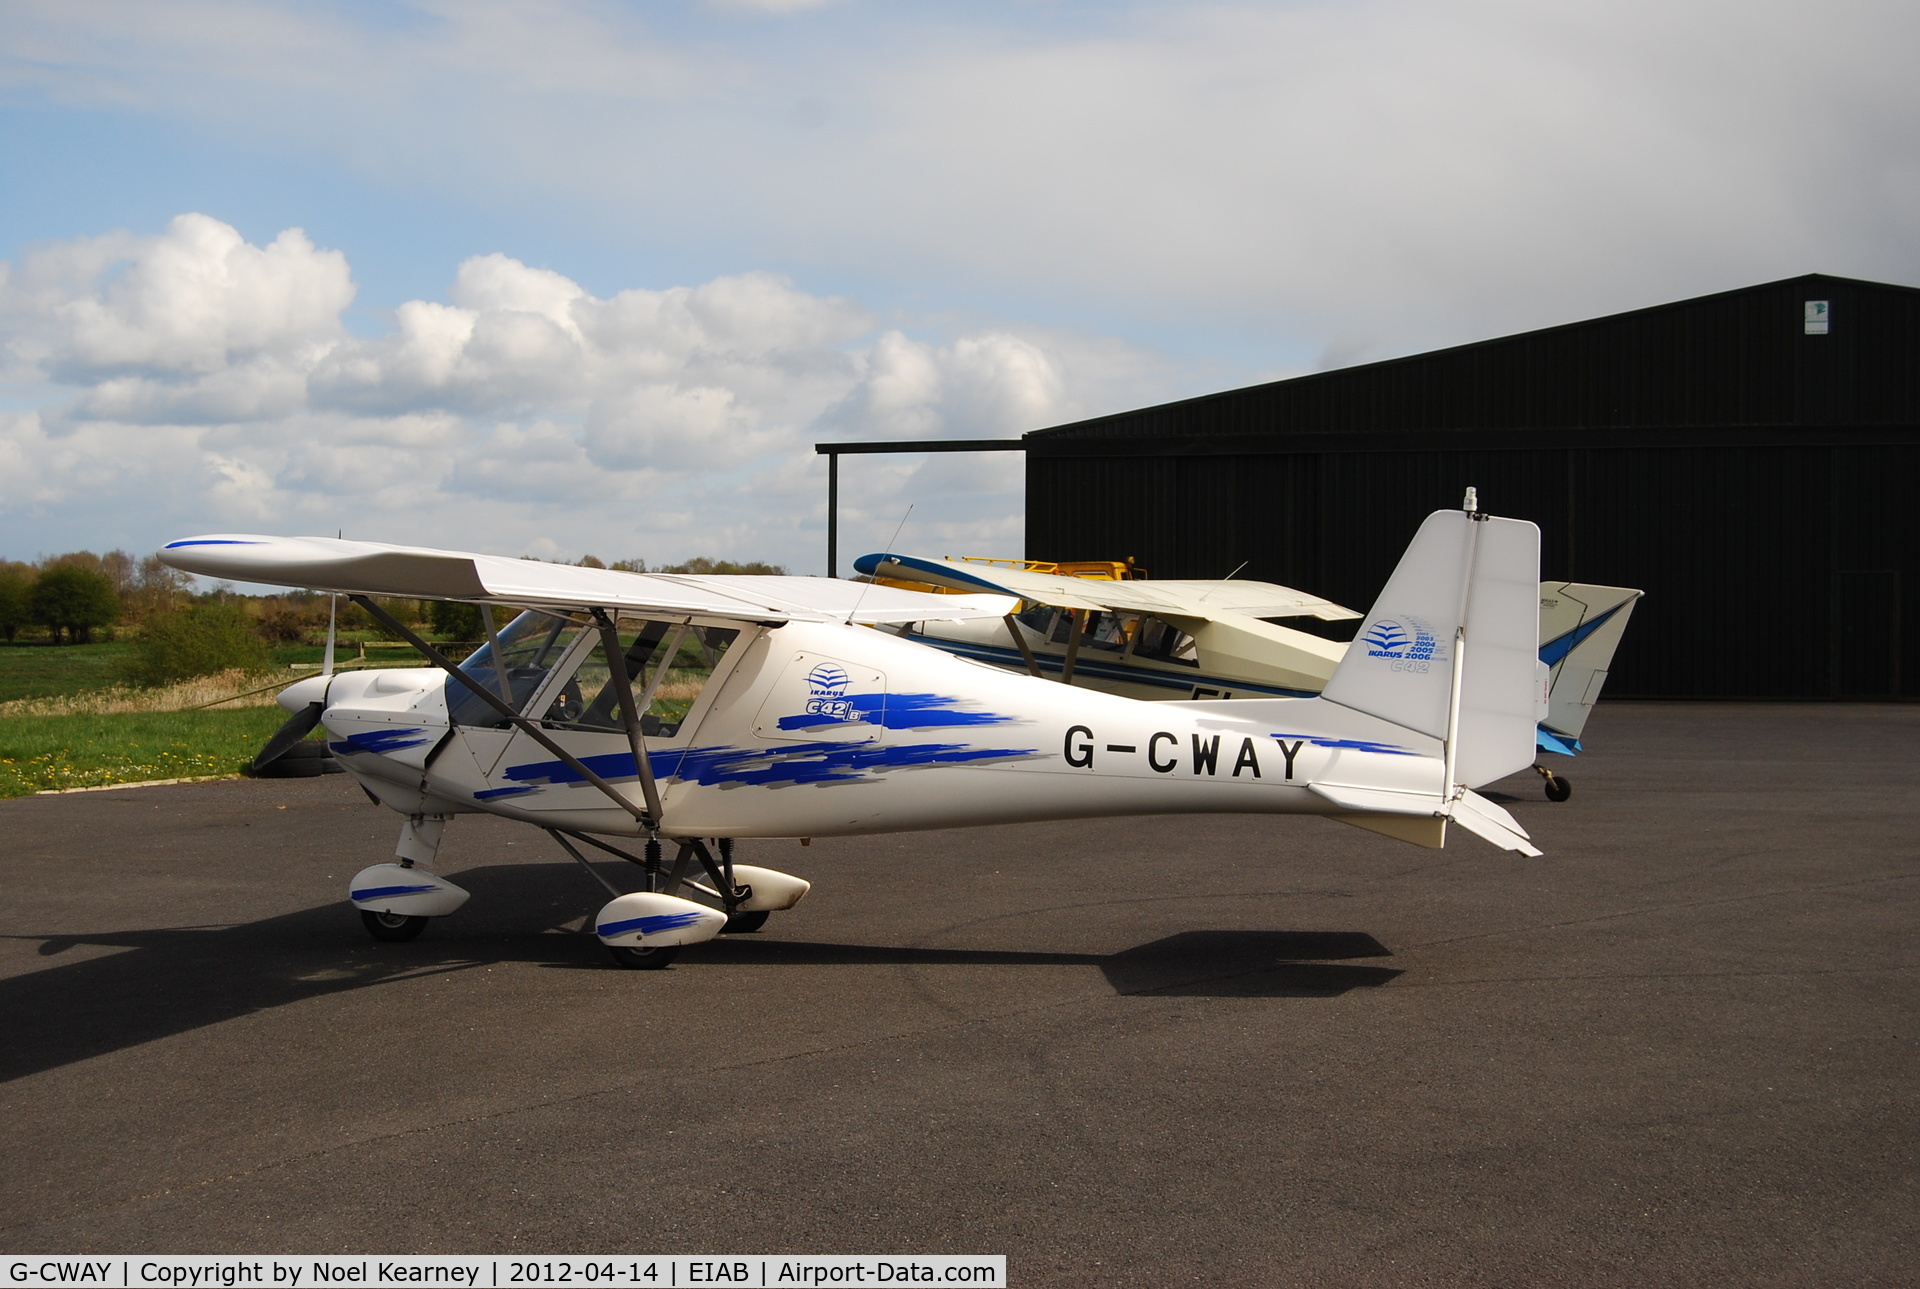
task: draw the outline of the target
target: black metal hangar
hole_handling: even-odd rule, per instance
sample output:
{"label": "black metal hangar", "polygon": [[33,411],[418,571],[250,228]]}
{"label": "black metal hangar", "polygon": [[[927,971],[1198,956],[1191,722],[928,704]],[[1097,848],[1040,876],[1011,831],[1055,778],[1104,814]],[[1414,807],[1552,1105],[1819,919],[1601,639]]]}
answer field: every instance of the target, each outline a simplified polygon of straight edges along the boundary
{"label": "black metal hangar", "polygon": [[1920,696],[1920,533],[1913,490],[1920,473],[1920,289],[1811,275],[1671,304],[1044,429],[1027,435],[1027,557],[1055,560],[1135,558],[1155,577],[1218,578],[1233,573],[1303,588],[1364,610],[1423,516],[1477,486],[1483,509],[1533,520],[1543,529],[1543,577],[1645,589],[1607,685],[1609,696],[1712,698],[1880,698]]}

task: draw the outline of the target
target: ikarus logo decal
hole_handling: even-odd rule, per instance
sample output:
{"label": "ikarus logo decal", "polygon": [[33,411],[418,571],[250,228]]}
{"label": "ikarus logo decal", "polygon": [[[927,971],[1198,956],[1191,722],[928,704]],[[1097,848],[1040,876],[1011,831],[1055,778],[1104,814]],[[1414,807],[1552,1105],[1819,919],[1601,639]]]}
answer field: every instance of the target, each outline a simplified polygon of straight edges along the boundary
{"label": "ikarus logo decal", "polygon": [[767,739],[823,739],[864,742],[877,738],[883,725],[886,706],[885,677],[878,671],[847,660],[800,651],[792,657],[772,687],[755,720],[755,735]]}
{"label": "ikarus logo decal", "polygon": [[1373,656],[1400,657],[1396,651],[1403,649],[1412,642],[1412,636],[1401,623],[1393,619],[1383,619],[1369,626],[1362,638]]}
{"label": "ikarus logo decal", "polygon": [[854,718],[853,708],[845,696],[850,677],[845,669],[835,663],[823,662],[812,668],[806,677],[812,694],[805,703],[805,714],[812,716],[824,716],[839,720],[850,720]]}
{"label": "ikarus logo decal", "polygon": [[1391,670],[1396,672],[1427,673],[1435,662],[1446,663],[1450,657],[1448,644],[1437,636],[1427,619],[1404,615],[1399,617],[1378,619],[1367,626],[1356,642],[1366,649],[1366,657],[1388,660]]}

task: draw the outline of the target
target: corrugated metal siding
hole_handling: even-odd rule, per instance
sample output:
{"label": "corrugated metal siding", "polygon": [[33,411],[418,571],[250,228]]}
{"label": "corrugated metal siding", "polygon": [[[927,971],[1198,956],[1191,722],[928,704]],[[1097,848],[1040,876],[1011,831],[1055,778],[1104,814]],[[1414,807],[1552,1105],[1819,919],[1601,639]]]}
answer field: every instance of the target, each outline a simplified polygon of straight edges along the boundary
{"label": "corrugated metal siding", "polygon": [[[1457,504],[1470,483],[1492,512],[1531,519],[1542,527],[1544,576],[1646,589],[1608,684],[1610,695],[1715,698],[1920,697],[1920,528],[1910,520],[1920,467],[1920,290],[1813,276],[1566,327],[1109,417],[1028,436],[1028,554],[1040,559],[1137,557],[1157,577],[1221,577],[1244,563],[1244,576],[1306,588],[1365,610],[1424,514]],[[1805,300],[1831,302],[1831,333],[1804,335]]]}

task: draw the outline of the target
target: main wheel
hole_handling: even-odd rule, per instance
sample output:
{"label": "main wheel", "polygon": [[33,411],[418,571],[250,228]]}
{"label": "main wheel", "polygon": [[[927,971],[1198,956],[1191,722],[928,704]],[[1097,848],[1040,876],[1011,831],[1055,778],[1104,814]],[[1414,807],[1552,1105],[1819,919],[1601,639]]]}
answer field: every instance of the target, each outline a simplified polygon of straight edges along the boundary
{"label": "main wheel", "polygon": [[679,952],[679,945],[652,948],[625,946],[609,946],[609,951],[620,966],[631,969],[646,970],[657,970],[667,967]]}
{"label": "main wheel", "polygon": [[733,913],[722,928],[720,934],[744,934],[757,932],[764,927],[770,915],[769,911],[760,911]]}
{"label": "main wheel", "polygon": [[1571,781],[1564,776],[1556,775],[1545,782],[1544,792],[1548,800],[1555,802],[1563,802],[1569,799],[1572,793]]}
{"label": "main wheel", "polygon": [[390,942],[405,942],[416,938],[425,928],[429,920],[426,916],[410,915],[362,910],[361,917],[369,933],[379,940]]}

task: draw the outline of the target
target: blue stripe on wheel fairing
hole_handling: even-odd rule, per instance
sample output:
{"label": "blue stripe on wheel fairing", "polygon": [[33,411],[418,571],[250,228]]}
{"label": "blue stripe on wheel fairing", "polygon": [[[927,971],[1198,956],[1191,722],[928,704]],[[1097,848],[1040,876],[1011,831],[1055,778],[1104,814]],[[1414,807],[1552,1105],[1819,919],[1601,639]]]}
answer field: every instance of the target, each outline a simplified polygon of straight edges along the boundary
{"label": "blue stripe on wheel fairing", "polygon": [[636,929],[644,936],[695,925],[702,920],[703,913],[690,911],[682,913],[652,915],[596,925],[596,935],[603,937],[615,936]]}
{"label": "blue stripe on wheel fairing", "polygon": [[398,885],[392,886],[359,889],[350,892],[350,900],[360,901],[430,892],[440,888],[433,885]]}

